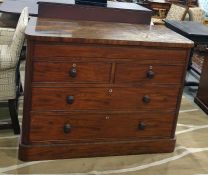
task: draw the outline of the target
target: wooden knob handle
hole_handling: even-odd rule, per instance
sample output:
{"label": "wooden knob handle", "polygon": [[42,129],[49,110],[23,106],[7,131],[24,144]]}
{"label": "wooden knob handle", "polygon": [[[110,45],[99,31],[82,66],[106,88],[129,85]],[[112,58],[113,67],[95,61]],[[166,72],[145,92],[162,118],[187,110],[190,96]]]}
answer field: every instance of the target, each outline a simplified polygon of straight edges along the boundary
{"label": "wooden knob handle", "polygon": [[74,102],[74,96],[67,96],[67,103],[69,104],[73,104]]}
{"label": "wooden knob handle", "polygon": [[147,73],[147,78],[152,79],[154,78],[155,74],[153,71],[154,70],[148,70]]}
{"label": "wooden knob handle", "polygon": [[144,122],[140,122],[138,126],[139,131],[140,130],[144,130],[146,128],[146,124]]}
{"label": "wooden knob handle", "polygon": [[69,72],[69,75],[73,78],[75,78],[77,76],[77,72],[76,68],[71,68]]}
{"label": "wooden knob handle", "polygon": [[145,95],[143,98],[143,102],[146,103],[150,103],[151,99],[148,95]]}
{"label": "wooden knob handle", "polygon": [[71,130],[71,125],[69,124],[65,124],[63,128],[64,132],[65,133],[69,133]]}

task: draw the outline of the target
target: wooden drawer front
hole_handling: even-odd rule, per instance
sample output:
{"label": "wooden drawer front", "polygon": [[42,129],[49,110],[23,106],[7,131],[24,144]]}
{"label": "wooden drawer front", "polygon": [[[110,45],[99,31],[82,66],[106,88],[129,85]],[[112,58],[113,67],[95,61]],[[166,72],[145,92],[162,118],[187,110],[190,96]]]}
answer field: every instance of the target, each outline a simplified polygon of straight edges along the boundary
{"label": "wooden drawer front", "polygon": [[120,63],[122,64],[117,64],[115,78],[115,82],[118,83],[144,83],[146,82],[151,83],[155,83],[174,84],[181,84],[182,80],[182,76],[184,68],[184,66],[182,65],[155,65],[150,65],[135,63],[128,63],[130,64]]}
{"label": "wooden drawer front", "polygon": [[34,68],[33,81],[36,82],[74,82],[81,83],[88,82],[104,83],[108,83],[110,76],[111,64],[105,63],[89,63],[61,62],[34,62]]}
{"label": "wooden drawer front", "polygon": [[[154,86],[147,88],[148,87],[132,88],[71,88],[33,88],[32,93],[32,110],[39,110],[43,111],[52,110],[92,110],[96,109],[103,110],[131,110],[140,111],[144,109],[161,109],[159,110],[168,109],[176,109],[177,97],[179,90],[180,89],[174,86],[166,87],[160,87]],[[66,102],[68,98],[68,103]]]}
{"label": "wooden drawer front", "polygon": [[126,59],[147,60],[154,60],[152,61],[159,60],[167,62],[165,63],[172,62],[180,62],[185,63],[187,56],[187,50],[183,49],[173,49],[169,48],[161,49],[153,47],[143,47],[133,46],[129,47],[115,46],[106,46],[99,45],[99,48],[95,45],[73,45],[53,44],[49,45],[48,43],[46,44],[36,44],[35,47],[34,52],[34,56],[36,59],[41,58],[46,58],[50,59],[60,57],[64,57],[68,59],[68,57],[75,58],[79,57],[86,58],[103,58],[107,59],[111,58],[122,59]]}
{"label": "wooden drawer front", "polygon": [[91,140],[105,138],[127,139],[136,138],[149,138],[158,137],[156,138],[170,137],[172,128],[173,118],[174,118],[172,113],[157,114],[153,113],[115,114],[68,114],[55,114],[57,115],[49,114],[45,114],[33,114],[31,117],[31,122],[30,139],[33,141],[58,140],[78,140],[87,139]]}

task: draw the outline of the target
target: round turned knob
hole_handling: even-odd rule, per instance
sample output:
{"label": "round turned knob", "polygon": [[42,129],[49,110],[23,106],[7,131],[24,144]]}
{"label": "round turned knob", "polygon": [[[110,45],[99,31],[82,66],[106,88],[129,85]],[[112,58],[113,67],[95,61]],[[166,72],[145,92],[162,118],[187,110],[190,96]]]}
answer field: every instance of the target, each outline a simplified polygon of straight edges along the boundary
{"label": "round turned knob", "polygon": [[73,78],[75,78],[77,76],[77,72],[76,68],[71,68],[69,72],[69,75]]}
{"label": "round turned knob", "polygon": [[146,127],[145,123],[144,122],[140,122],[138,126],[139,131],[140,130],[144,130]]}
{"label": "round turned knob", "polygon": [[147,74],[147,78],[152,79],[154,78],[155,72],[154,74],[153,70],[148,70],[146,76]]}
{"label": "round turned knob", "polygon": [[65,133],[69,133],[71,130],[71,125],[69,124],[65,124],[63,128],[64,132]]}
{"label": "round turned knob", "polygon": [[146,94],[143,98],[143,102],[145,103],[149,103],[151,100],[151,98],[147,95]]}
{"label": "round turned knob", "polygon": [[69,104],[73,104],[74,100],[74,96],[67,96],[67,103]]}

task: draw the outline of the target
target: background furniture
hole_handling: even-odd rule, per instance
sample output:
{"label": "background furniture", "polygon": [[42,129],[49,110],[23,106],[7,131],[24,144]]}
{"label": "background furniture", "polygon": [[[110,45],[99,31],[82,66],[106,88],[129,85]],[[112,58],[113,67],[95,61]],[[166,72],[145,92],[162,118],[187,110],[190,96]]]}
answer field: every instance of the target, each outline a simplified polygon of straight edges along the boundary
{"label": "background furniture", "polygon": [[185,6],[174,4],[172,4],[169,11],[168,12],[166,18],[168,20],[175,20],[180,21],[184,19],[186,14],[188,10],[189,9]]}
{"label": "background furniture", "polygon": [[[200,75],[201,73],[203,63],[205,54],[207,46],[206,44],[208,43],[203,43],[199,44],[196,44],[193,50],[193,54],[191,60],[191,66],[188,68],[193,67],[196,73]],[[199,7],[195,7],[193,8],[189,8],[189,12],[188,10],[189,15],[189,19],[190,21],[194,21],[198,22],[202,24],[204,24],[205,20],[204,11]]]}
{"label": "background furniture", "polygon": [[[192,21],[184,21],[180,22],[176,21],[165,21],[167,26],[177,32],[185,36],[193,41],[194,41],[195,45],[200,45],[205,44],[207,47],[208,41],[208,27],[207,27],[200,23]],[[207,99],[208,95],[207,78],[207,62],[206,57],[204,63],[202,70],[202,72],[199,84],[198,83],[194,82],[186,82],[186,84],[184,85],[191,86],[197,86],[199,85],[199,87],[197,95],[195,99],[195,101],[207,114]],[[201,74],[192,66],[191,61],[192,56],[193,52],[193,48],[192,51],[192,53],[190,58],[189,69],[191,69],[195,71],[196,73]],[[206,56],[207,58],[207,53]]]}
{"label": "background furniture", "polygon": [[18,15],[16,14],[5,13],[1,13],[0,16],[0,27],[9,28],[14,28],[12,29],[16,28],[17,23],[19,18],[19,13]]}
{"label": "background furniture", "polygon": [[[186,6],[179,5],[175,4],[172,4],[169,11],[168,12],[166,17],[165,20],[175,20],[180,21],[184,20],[185,17],[187,13],[188,9]],[[164,19],[157,19],[153,18],[152,20],[153,24],[164,24],[164,20],[163,22]]]}
{"label": "background furniture", "polygon": [[38,5],[37,4],[38,0],[4,0],[3,3],[0,4],[0,12],[8,13],[13,14],[15,14],[19,15],[25,7],[28,7],[29,14],[32,16],[37,16],[38,9]]}
{"label": "background furniture", "polygon": [[195,21],[203,24],[205,20],[205,14],[203,10],[201,9],[203,8],[197,7],[191,7],[193,8],[189,8],[188,12],[189,16],[189,20],[191,21]]}
{"label": "background furniture", "polygon": [[198,6],[198,0],[184,0],[186,5],[190,7],[194,7]]}
{"label": "background furniture", "polygon": [[198,89],[197,94],[194,100],[196,104],[198,104],[201,108],[205,112],[208,114],[208,54],[207,52],[203,53],[205,54],[205,59],[204,59],[202,72],[200,78],[199,88]]}
{"label": "background furniture", "polygon": [[[198,22],[194,21],[179,21],[169,20],[165,20],[165,25],[169,28],[186,37],[195,42],[195,46],[200,45],[207,45],[208,43],[208,27]],[[192,68],[191,60],[193,53],[194,49],[193,48],[190,57],[189,69],[191,69],[197,73],[197,74],[201,74],[193,67]],[[197,85],[199,84],[195,83],[197,84],[193,83],[193,84]]]}
{"label": "background furniture", "polygon": [[107,4],[107,0],[89,0],[91,1],[87,0],[75,0],[76,4],[85,5],[98,6],[105,7]]}
{"label": "background furniture", "polygon": [[[0,4],[0,12],[3,12],[13,14],[20,14],[22,11],[24,7],[28,7],[30,17],[31,16],[37,16],[38,12],[38,4],[37,4],[39,0],[4,0],[3,3]],[[66,3],[66,4],[71,2],[71,0],[48,0],[48,2],[53,2]]]}
{"label": "background furniture", "polygon": [[[48,3],[48,0],[42,0],[39,4],[38,17],[47,18],[67,19],[72,20],[87,20],[92,21],[113,22],[123,23],[140,24],[147,24],[149,25],[151,21],[152,11],[137,4],[133,3],[120,2],[116,2],[108,1],[106,7],[99,7],[99,8],[95,6],[76,5],[73,1],[71,3],[65,4],[57,2],[55,3]],[[56,13],[52,12],[56,11]]]}
{"label": "background furniture", "polygon": [[[0,100],[8,100],[9,108],[11,117],[12,125],[15,134],[19,134],[20,132],[17,109],[18,102],[18,98],[19,78],[19,72],[17,68],[20,55],[24,40],[25,36],[24,32],[28,21],[28,9],[24,8],[20,16],[17,26],[16,30],[14,31],[10,29],[2,28],[0,30]],[[4,128],[3,125],[2,128]]]}
{"label": "background furniture", "polygon": [[165,16],[166,15],[170,8],[171,4],[172,3],[166,0],[146,0],[148,1],[144,1],[147,2],[149,4],[149,8],[154,11],[154,15],[157,16],[159,16],[159,12],[162,8],[165,12]]}
{"label": "background furniture", "polygon": [[[4,0],[4,2],[0,4],[0,12],[4,12],[14,14],[20,14],[22,10],[24,7],[28,7],[29,11],[29,15],[32,16],[37,16],[38,14],[38,2],[41,0]],[[46,0],[44,1],[56,3],[70,4],[74,4],[74,0]],[[123,6],[122,4],[121,8]],[[126,3],[125,6],[127,5]],[[114,3],[116,3],[115,1]],[[132,4],[133,6],[133,3]]]}

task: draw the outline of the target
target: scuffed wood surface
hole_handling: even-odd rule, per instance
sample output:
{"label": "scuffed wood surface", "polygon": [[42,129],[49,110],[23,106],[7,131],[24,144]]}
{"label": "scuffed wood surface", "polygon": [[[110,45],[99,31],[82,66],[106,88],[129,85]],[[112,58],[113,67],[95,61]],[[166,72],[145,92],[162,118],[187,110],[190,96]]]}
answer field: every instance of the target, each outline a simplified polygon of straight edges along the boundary
{"label": "scuffed wood surface", "polygon": [[129,45],[152,46],[177,47],[183,47],[188,48],[193,47],[193,42],[163,26],[140,25],[120,23],[97,22],[93,21],[75,21],[51,19],[38,18],[32,18],[28,27],[26,31],[27,36],[36,40],[49,41],[66,42],[81,43],[104,44]]}

